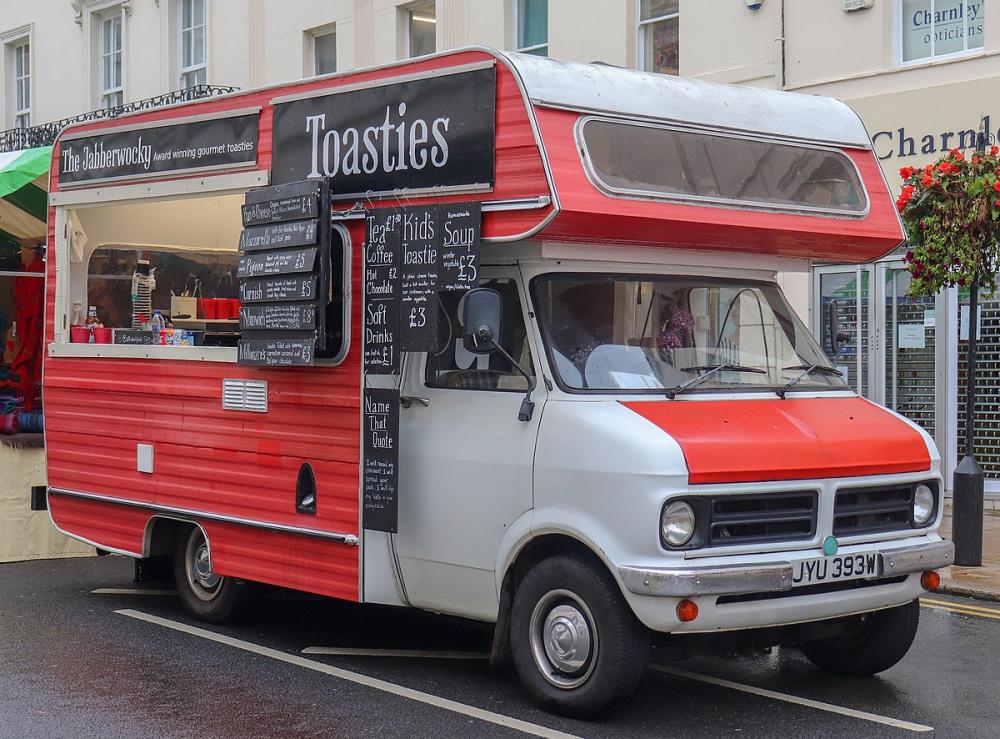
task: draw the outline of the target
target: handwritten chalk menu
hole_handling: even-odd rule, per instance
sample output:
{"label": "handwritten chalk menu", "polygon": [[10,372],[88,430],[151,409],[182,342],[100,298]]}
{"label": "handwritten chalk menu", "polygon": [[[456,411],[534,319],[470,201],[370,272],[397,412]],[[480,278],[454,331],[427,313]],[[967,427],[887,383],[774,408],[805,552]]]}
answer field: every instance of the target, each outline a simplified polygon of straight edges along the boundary
{"label": "handwritten chalk menu", "polygon": [[317,218],[319,214],[319,200],[321,180],[308,180],[270,187],[260,188],[246,192],[245,203],[242,207],[243,225],[250,226],[259,224]]}
{"label": "handwritten chalk menu", "polygon": [[240,309],[240,326],[241,330],[256,329],[285,330],[314,330],[316,326],[316,307],[313,303],[297,304],[289,304],[242,305]]}
{"label": "handwritten chalk menu", "polygon": [[307,220],[273,224],[268,224],[246,228],[241,235],[239,245],[240,251],[247,252],[273,248],[311,245],[316,243],[318,232],[318,223],[314,220]]}
{"label": "handwritten chalk menu", "polygon": [[406,351],[426,351],[436,349],[437,341],[437,314],[438,273],[440,250],[440,225],[438,221],[439,210],[437,206],[404,209],[402,213],[400,253],[401,257],[400,278],[400,324],[401,350]]}
{"label": "handwritten chalk menu", "polygon": [[402,216],[397,210],[386,209],[367,214],[366,219],[366,233],[364,279],[365,306],[364,313],[364,334],[363,371],[375,374],[393,374],[398,371],[400,354],[399,333],[400,306],[399,293],[400,240]]}
{"label": "handwritten chalk menu", "polygon": [[242,277],[313,272],[316,264],[317,246],[300,249],[245,253],[240,258],[237,276]]}
{"label": "handwritten chalk menu", "polygon": [[481,204],[477,202],[460,204],[447,204],[440,207],[441,233],[441,251],[439,277],[439,289],[443,291],[467,290],[478,286],[480,257],[481,227]]}
{"label": "handwritten chalk menu", "polygon": [[274,302],[313,300],[317,297],[317,277],[313,275],[305,276],[282,276],[253,279],[242,279],[239,284],[239,296],[241,303]]}
{"label": "handwritten chalk menu", "polygon": [[241,339],[238,348],[238,364],[257,366],[296,366],[312,364],[314,358],[315,340],[311,339],[255,339],[249,340]]}
{"label": "handwritten chalk menu", "polygon": [[241,254],[237,274],[239,281],[241,338],[238,350],[238,363],[246,365],[293,366],[312,364],[317,350],[325,349],[326,331],[326,309],[330,280],[329,184],[326,180],[297,182],[252,190],[246,193],[242,212],[244,229],[239,244]]}
{"label": "handwritten chalk menu", "polygon": [[398,390],[382,388],[365,388],[363,396],[363,528],[393,533],[397,532],[398,514],[399,419],[400,395]]}

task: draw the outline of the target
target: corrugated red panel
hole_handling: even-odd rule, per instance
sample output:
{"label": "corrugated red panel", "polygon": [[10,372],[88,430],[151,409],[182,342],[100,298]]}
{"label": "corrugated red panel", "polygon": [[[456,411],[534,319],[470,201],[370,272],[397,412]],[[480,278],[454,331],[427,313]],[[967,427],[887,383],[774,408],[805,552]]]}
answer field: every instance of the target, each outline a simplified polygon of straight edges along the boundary
{"label": "corrugated red panel", "polygon": [[562,211],[542,232],[543,239],[610,244],[622,244],[736,252],[843,262],[862,262],[883,256],[901,243],[903,235],[877,161],[872,151],[848,149],[844,151],[858,165],[871,201],[870,213],[865,218],[840,218],[796,215],[713,206],[686,205],[650,200],[615,198],[602,193],[587,177],[573,132],[579,113],[536,107],[537,114]]}
{"label": "corrugated red panel", "polygon": [[[348,534],[359,535],[361,248],[364,236],[362,223],[354,220],[350,227],[353,244],[352,346],[345,362],[337,368],[255,369],[227,363],[165,360],[46,357],[44,379],[49,484],[53,487],[102,494],[142,502]],[[212,545],[213,563],[220,573],[348,599],[358,598],[358,548],[322,539],[203,520]],[[257,106],[261,107],[258,167],[266,171],[272,160],[272,97],[471,63],[492,58],[484,52],[467,52],[324,80],[310,81],[75,127],[78,132]],[[487,200],[531,198],[551,194],[520,87],[508,68],[498,62],[496,188],[476,198]],[[139,552],[149,511],[55,495],[51,497],[52,516],[65,530],[110,547]],[[222,411],[223,378],[266,379],[269,383],[269,413]],[[516,235],[538,226],[552,207],[484,214],[483,232],[488,237]],[[295,513],[295,482],[300,465],[306,460],[314,466],[317,484],[317,515]],[[46,341],[54,339],[56,250],[49,248]],[[136,444],[153,444],[156,470],[151,476],[136,471]],[[50,191],[58,191],[58,142],[50,174]],[[445,198],[410,198],[409,204],[470,199],[467,194]],[[49,211],[49,244],[54,245],[54,208]]]}

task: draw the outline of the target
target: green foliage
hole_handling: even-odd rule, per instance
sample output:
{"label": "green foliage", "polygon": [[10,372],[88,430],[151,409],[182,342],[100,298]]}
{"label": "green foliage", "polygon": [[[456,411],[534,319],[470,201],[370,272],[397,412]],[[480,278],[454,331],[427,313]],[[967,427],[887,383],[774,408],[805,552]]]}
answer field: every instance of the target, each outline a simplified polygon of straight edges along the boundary
{"label": "green foliage", "polygon": [[1000,151],[995,145],[987,152],[976,152],[967,157],[957,149],[952,150],[935,162],[922,168],[904,167],[900,171],[904,186],[896,203],[906,229],[910,249],[904,257],[912,278],[908,293],[912,297],[929,297],[950,286],[967,287],[976,280],[991,296],[996,287],[995,277],[1000,266],[1000,246],[996,241],[1000,231]]}

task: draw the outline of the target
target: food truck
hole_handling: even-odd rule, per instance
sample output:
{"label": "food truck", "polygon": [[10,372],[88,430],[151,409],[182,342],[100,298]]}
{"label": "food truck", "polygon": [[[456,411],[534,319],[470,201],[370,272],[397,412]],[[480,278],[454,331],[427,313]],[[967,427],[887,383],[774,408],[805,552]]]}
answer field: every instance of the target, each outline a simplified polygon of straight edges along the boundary
{"label": "food truck", "polygon": [[[902,229],[865,128],[853,110],[831,98],[716,84],[475,47],[68,127],[55,144],[51,169],[44,378],[48,484],[34,496],[59,530],[106,551],[136,558],[171,557],[183,605],[198,618],[220,622],[236,614],[255,582],[359,602],[405,606],[495,624],[494,657],[512,662],[532,698],[554,712],[593,716],[629,698],[646,667],[651,637],[682,645],[714,637],[798,647],[819,668],[870,675],[896,664],[915,638],[920,593],[937,586],[936,569],[951,563],[953,545],[939,537],[943,489],[939,453],[922,428],[852,393],[832,358],[858,340],[840,331],[836,303],[824,317],[826,353],[782,294],[776,274],[808,270],[813,260],[859,262],[882,256],[902,243]],[[82,328],[74,304],[93,311]]]}

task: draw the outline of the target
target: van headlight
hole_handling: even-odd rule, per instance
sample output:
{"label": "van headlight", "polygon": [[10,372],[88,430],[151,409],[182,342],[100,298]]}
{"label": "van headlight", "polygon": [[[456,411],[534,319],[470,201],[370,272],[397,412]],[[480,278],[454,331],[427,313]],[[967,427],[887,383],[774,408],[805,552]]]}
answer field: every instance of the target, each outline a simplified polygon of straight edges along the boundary
{"label": "van headlight", "polygon": [[694,534],[696,522],[694,511],[688,503],[683,501],[675,501],[667,504],[663,509],[661,515],[661,534],[664,542],[670,547],[680,547],[687,543]]}
{"label": "van headlight", "polygon": [[936,497],[933,490],[929,485],[920,483],[914,489],[912,515],[912,519],[915,526],[924,526],[928,524],[933,516],[935,511]]}

